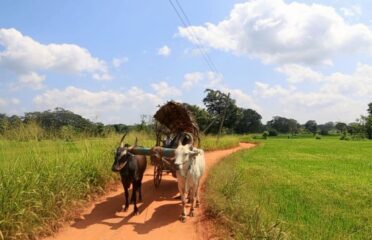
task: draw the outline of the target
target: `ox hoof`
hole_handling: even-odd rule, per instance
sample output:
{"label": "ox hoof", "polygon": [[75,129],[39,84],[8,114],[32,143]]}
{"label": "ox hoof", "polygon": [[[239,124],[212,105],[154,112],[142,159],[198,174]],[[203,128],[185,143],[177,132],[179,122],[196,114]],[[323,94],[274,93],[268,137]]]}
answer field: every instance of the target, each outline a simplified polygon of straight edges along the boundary
{"label": "ox hoof", "polygon": [[122,208],[122,211],[127,212],[128,208],[129,207],[126,207]]}
{"label": "ox hoof", "polygon": [[186,216],[185,215],[181,215],[179,218],[179,220],[183,223],[187,222],[186,221]]}

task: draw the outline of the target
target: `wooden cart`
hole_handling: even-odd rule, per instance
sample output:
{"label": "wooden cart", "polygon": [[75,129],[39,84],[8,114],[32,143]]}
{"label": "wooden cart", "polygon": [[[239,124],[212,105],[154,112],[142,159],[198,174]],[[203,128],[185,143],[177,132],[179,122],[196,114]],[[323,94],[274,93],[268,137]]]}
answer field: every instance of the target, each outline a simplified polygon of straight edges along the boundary
{"label": "wooden cart", "polygon": [[156,143],[155,147],[151,148],[134,148],[132,153],[150,156],[152,165],[154,166],[154,184],[155,188],[159,187],[164,173],[171,174],[176,178],[176,170],[174,164],[175,159],[174,156],[174,151],[180,141],[181,143],[186,145],[190,140],[190,134],[194,141],[194,145],[197,146],[200,144],[199,129],[197,124],[191,112],[183,104],[171,101],[160,107],[158,111],[155,113],[154,118],[156,121],[155,125]]}

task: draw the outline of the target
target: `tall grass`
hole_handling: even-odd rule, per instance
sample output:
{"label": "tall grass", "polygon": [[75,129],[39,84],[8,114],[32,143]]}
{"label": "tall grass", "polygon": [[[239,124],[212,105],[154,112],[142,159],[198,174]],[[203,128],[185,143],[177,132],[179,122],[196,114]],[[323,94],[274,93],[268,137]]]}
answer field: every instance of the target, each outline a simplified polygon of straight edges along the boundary
{"label": "tall grass", "polygon": [[209,211],[231,228],[235,238],[255,239],[264,237],[269,238],[312,239],[371,239],[372,227],[372,141],[365,141],[347,142],[330,138],[321,140],[311,139],[274,139],[265,141],[260,147],[233,155],[213,169],[207,183],[207,199]]}
{"label": "tall grass", "polygon": [[[119,142],[121,136],[116,135],[106,138],[94,138],[71,141],[61,140],[44,140],[40,141],[37,137],[19,141],[0,140],[0,239],[34,239],[40,236],[47,235],[56,230],[66,220],[73,218],[77,209],[81,209],[82,205],[93,196],[104,192],[107,185],[118,180],[117,174],[111,173],[111,167],[113,160],[113,153]],[[202,137],[202,145],[205,150],[237,146],[239,142],[238,136],[221,138],[217,144],[215,137]],[[139,140],[138,145],[149,147],[155,146],[154,136],[143,133],[133,132],[126,137],[126,142],[133,144],[137,136]],[[30,132],[28,136],[36,136],[39,130],[32,128],[36,132]]]}

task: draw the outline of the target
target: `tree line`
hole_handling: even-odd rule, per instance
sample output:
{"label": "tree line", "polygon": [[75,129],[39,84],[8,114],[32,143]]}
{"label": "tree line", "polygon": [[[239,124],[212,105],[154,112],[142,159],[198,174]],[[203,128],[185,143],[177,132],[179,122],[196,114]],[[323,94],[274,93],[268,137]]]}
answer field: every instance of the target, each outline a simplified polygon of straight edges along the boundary
{"label": "tree line", "polygon": [[[345,139],[352,138],[367,138],[372,139],[372,103],[368,104],[367,116],[362,116],[354,122],[348,124],[340,122],[328,122],[323,124],[319,124],[314,120],[309,120],[305,124],[301,124],[296,120],[279,116],[275,116],[265,124],[262,123],[262,116],[254,109],[238,107],[235,100],[231,98],[229,94],[224,93],[218,90],[206,89],[205,91],[206,95],[203,99],[204,107],[184,103],[184,106],[193,114],[200,129],[204,134],[217,134],[221,129],[224,134],[238,133],[236,134],[259,133],[264,132],[266,136],[275,136],[279,134],[295,135],[300,134],[326,135],[339,134]],[[151,116],[142,115],[140,124],[128,125],[120,123],[106,125],[100,122],[96,123],[89,120],[71,111],[60,108],[40,112],[29,112],[21,116],[0,114],[0,134],[3,138],[20,140],[25,139],[50,139],[57,138],[72,139],[78,137],[103,137],[111,134],[122,133],[130,130],[145,131],[150,133],[154,131],[154,121]]]}

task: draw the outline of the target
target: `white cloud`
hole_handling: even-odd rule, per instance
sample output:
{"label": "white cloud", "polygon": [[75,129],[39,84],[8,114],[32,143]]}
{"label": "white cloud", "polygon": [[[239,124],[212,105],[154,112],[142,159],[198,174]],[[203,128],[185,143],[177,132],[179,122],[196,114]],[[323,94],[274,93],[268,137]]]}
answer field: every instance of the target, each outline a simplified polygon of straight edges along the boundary
{"label": "white cloud", "polygon": [[323,80],[323,75],[315,71],[308,67],[304,67],[300,65],[296,64],[288,64],[277,68],[276,70],[288,76],[287,81],[292,83],[296,83],[308,81],[319,82]]}
{"label": "white cloud", "polygon": [[158,49],[158,55],[164,56],[166,57],[170,55],[171,53],[171,49],[166,45],[164,45],[164,46]]}
{"label": "white cloud", "polygon": [[7,102],[3,99],[0,98],[0,107],[3,107],[7,105]]}
{"label": "white cloud", "polygon": [[355,5],[348,7],[344,7],[340,8],[341,13],[346,17],[352,17],[362,15],[362,11],[361,7],[357,5]]}
{"label": "white cloud", "polygon": [[200,72],[191,72],[193,73],[188,73],[184,75],[184,79],[182,84],[182,88],[189,89],[190,89],[198,83],[204,78],[204,74]]}
{"label": "white cloud", "polygon": [[11,98],[10,103],[14,105],[19,105],[20,104],[20,100],[17,98]]}
{"label": "white cloud", "polygon": [[245,93],[240,89],[236,89],[227,87],[224,83],[224,78],[222,74],[210,71],[205,72],[194,72],[185,74],[184,79],[182,86],[185,89],[189,89],[194,86],[202,82],[204,83],[202,87],[210,88],[221,91],[225,93],[230,93],[232,98],[236,100],[236,102],[239,107],[250,108],[257,110],[259,109],[258,105],[256,104],[251,96]]}
{"label": "white cloud", "polygon": [[43,71],[47,70],[61,73],[78,74],[84,73],[93,75],[95,80],[107,80],[111,78],[106,64],[103,60],[93,57],[90,52],[86,49],[74,44],[43,44],[36,41],[30,37],[24,35],[20,32],[13,28],[9,29],[2,28],[0,31],[0,46],[3,46],[4,50],[0,51],[0,67],[10,70],[19,75],[24,75],[37,74],[37,72],[41,70]]}
{"label": "white cloud", "polygon": [[48,90],[32,99],[34,103],[40,110],[51,109],[57,107],[62,107],[73,111],[94,121],[102,121],[106,123],[117,123],[121,122],[130,123],[134,123],[138,122],[138,117],[142,114],[154,114],[159,104],[163,104],[165,100],[155,93],[148,93],[137,87],[133,87],[124,92],[122,91],[96,91],[96,92],[70,86],[62,90],[56,89]]}
{"label": "white cloud", "polygon": [[167,82],[163,81],[160,82],[151,84],[151,86],[157,95],[161,96],[162,97],[166,97],[179,96],[181,95],[181,91],[177,88],[169,85]]}
{"label": "white cloud", "polygon": [[20,104],[20,100],[17,98],[12,98],[8,100],[0,98],[0,107],[13,106],[18,105]]}
{"label": "white cloud", "polygon": [[[281,71],[288,76],[287,80],[290,85],[286,86],[278,85],[272,85],[260,82],[256,82],[253,92],[254,98],[265,111],[267,116],[280,115],[293,117],[303,122],[310,119],[316,119],[322,122],[329,121],[354,121],[361,114],[365,114],[365,109],[367,105],[371,100],[372,90],[372,66],[359,63],[352,74],[346,74],[338,72],[327,75],[316,72],[308,68],[303,69],[297,66],[287,71]],[[315,80],[308,77],[312,75],[316,80],[317,84],[314,88],[306,89],[307,83]],[[304,85],[301,81],[304,81]]]}
{"label": "white cloud", "polygon": [[22,74],[19,76],[19,80],[17,84],[15,84],[15,88],[23,87],[27,86],[32,88],[35,89],[40,89],[44,87],[43,82],[45,80],[45,76],[40,75],[34,72],[31,72],[26,74]]}
{"label": "white cloud", "polygon": [[112,64],[114,67],[115,68],[119,68],[124,64],[128,62],[130,60],[126,57],[121,57],[123,58],[113,58],[112,63]]}
{"label": "white cloud", "polygon": [[282,0],[253,0],[244,3],[236,4],[226,19],[216,24],[207,23],[203,26],[191,26],[187,28],[179,27],[179,34],[192,42],[197,42],[190,33],[191,32],[198,36],[198,41],[204,46],[240,55],[258,58],[266,63],[286,64],[290,63],[315,64],[332,64],[332,58],[339,54],[352,54],[358,52],[366,52],[371,53],[372,45],[372,33],[368,26],[361,24],[349,24],[332,7],[316,4],[309,5],[295,2],[286,3]]}

